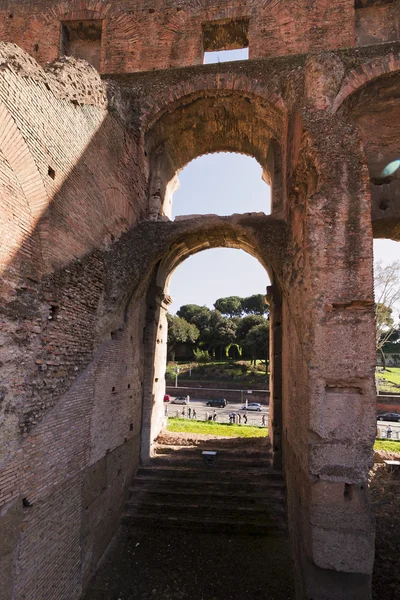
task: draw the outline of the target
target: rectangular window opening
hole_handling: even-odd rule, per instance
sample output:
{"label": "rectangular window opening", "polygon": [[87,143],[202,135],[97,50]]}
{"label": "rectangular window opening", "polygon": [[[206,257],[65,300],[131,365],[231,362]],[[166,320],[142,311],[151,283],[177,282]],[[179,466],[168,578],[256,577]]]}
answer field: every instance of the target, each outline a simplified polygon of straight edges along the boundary
{"label": "rectangular window opening", "polygon": [[394,4],[396,0],[355,0],[355,8],[357,9],[366,8],[385,5]]}
{"label": "rectangular window opening", "polygon": [[85,21],[66,21],[61,23],[60,50],[60,55],[69,56],[85,60],[98,70],[100,69],[101,40],[102,34],[102,20],[89,20]]}
{"label": "rectangular window opening", "polygon": [[227,62],[237,60],[247,60],[249,57],[249,43],[248,38],[249,20],[243,19],[226,19],[204,23],[203,24],[204,64],[212,64],[220,62]]}

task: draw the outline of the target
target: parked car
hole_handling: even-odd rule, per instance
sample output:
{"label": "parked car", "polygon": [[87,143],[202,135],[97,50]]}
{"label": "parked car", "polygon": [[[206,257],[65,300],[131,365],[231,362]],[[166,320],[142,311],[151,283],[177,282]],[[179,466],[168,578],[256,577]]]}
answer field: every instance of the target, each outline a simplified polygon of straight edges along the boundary
{"label": "parked car", "polygon": [[170,402],[170,396],[169,394],[165,394],[164,397],[164,402]]}
{"label": "parked car", "polygon": [[212,399],[206,402],[206,406],[213,407],[225,408],[228,403],[225,398],[220,398],[216,399]]}
{"label": "parked car", "polygon": [[170,399],[170,404],[188,405],[188,401],[186,396],[179,396],[181,397],[177,397],[171,400]]}
{"label": "parked car", "polygon": [[400,422],[400,414],[394,413],[383,413],[385,414],[378,415],[377,418],[378,421],[385,421]]}
{"label": "parked car", "polygon": [[261,411],[262,409],[262,407],[260,403],[256,403],[255,402],[251,403],[248,403],[248,405],[244,404],[241,408],[241,410],[256,411]]}

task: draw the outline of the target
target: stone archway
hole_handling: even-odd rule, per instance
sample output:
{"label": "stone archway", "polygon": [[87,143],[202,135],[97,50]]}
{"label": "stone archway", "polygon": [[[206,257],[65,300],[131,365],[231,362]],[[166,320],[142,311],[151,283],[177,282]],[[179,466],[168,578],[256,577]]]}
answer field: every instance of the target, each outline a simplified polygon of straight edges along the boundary
{"label": "stone archway", "polygon": [[[141,459],[146,462],[151,456],[153,442],[163,425],[164,417],[162,401],[165,389],[166,340],[167,330],[166,314],[170,300],[168,293],[168,281],[175,268],[189,256],[210,248],[222,247],[242,249],[257,259],[276,281],[281,275],[285,256],[286,234],[284,224],[271,217],[261,217],[257,215],[235,215],[231,217],[204,216],[177,222],[165,224],[169,231],[169,245],[166,240],[166,251],[157,265],[148,289],[147,298],[147,311],[145,341],[145,355],[146,359],[144,381]],[[274,412],[275,424],[270,423],[270,431],[275,432],[274,449],[278,456],[281,452],[280,436],[281,416],[280,396]],[[279,397],[281,387],[279,369],[275,377],[275,386]],[[276,308],[272,305],[271,318],[272,328],[274,328]],[[271,393],[271,407],[274,403],[274,387]],[[262,239],[260,239],[260,225],[262,229]],[[281,319],[279,309],[277,319]]]}

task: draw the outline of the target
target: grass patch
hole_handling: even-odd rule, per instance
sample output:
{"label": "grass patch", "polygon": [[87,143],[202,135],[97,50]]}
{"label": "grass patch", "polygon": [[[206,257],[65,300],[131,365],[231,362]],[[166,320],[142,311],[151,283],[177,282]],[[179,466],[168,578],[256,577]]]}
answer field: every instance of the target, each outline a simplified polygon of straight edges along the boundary
{"label": "grass patch", "polygon": [[186,419],[170,418],[168,420],[167,430],[173,432],[180,432],[198,434],[204,434],[217,436],[252,438],[257,437],[267,437],[268,433],[267,427],[259,427],[246,425],[226,424],[221,424],[217,422],[207,421],[199,421]]}
{"label": "grass patch", "polygon": [[207,363],[168,363],[166,370],[166,378],[169,383],[175,381],[175,368],[178,367],[179,371],[178,380],[188,383],[192,380],[196,380],[219,383],[224,382],[230,383],[234,382],[239,387],[258,385],[265,389],[268,386],[269,376],[266,372],[265,362],[258,361],[256,366],[250,364],[250,361],[243,361],[225,360],[223,361],[211,361]]}
{"label": "grass patch", "polygon": [[400,367],[389,367],[384,371],[376,369],[375,376],[378,382],[379,391],[381,391],[399,394],[400,392]]}
{"label": "grass patch", "polygon": [[376,440],[374,446],[374,450],[380,451],[378,450],[395,453],[400,453],[400,441],[396,441],[392,440],[389,441],[385,440]]}

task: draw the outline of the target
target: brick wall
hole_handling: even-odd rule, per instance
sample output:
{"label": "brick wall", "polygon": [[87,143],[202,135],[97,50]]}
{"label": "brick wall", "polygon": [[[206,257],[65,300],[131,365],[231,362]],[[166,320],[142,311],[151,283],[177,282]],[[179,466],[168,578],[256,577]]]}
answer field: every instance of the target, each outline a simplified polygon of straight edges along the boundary
{"label": "brick wall", "polygon": [[[31,54],[42,64],[55,59],[59,55],[61,28],[61,23],[101,21],[101,45],[100,56],[94,59],[95,65],[99,60],[101,73],[121,73],[202,64],[204,51],[202,24],[215,21],[226,22],[242,18],[248,19],[248,39],[250,58],[260,58],[318,50],[354,46],[354,0],[319,0],[311,3],[306,0],[289,0],[283,3],[279,1],[228,0],[178,3],[174,0],[154,0],[150,3],[126,0],[122,3],[88,0],[84,2],[53,2],[42,0],[36,3],[9,2],[0,13],[0,39],[15,42]],[[84,56],[90,58],[91,52],[86,50]]]}
{"label": "brick wall", "polygon": [[0,214],[1,319],[0,350],[1,369],[0,531],[0,567],[2,574],[2,598],[72,600],[80,598],[83,582],[88,580],[117,527],[127,489],[139,464],[143,366],[144,291],[129,274],[119,294],[115,290],[115,242],[146,213],[147,172],[141,144],[133,136],[128,138],[122,120],[108,112],[105,90],[95,70],[73,60],[55,62],[44,71],[17,47],[1,43],[0,48],[1,73],[0,78],[0,189],[2,210]]}

